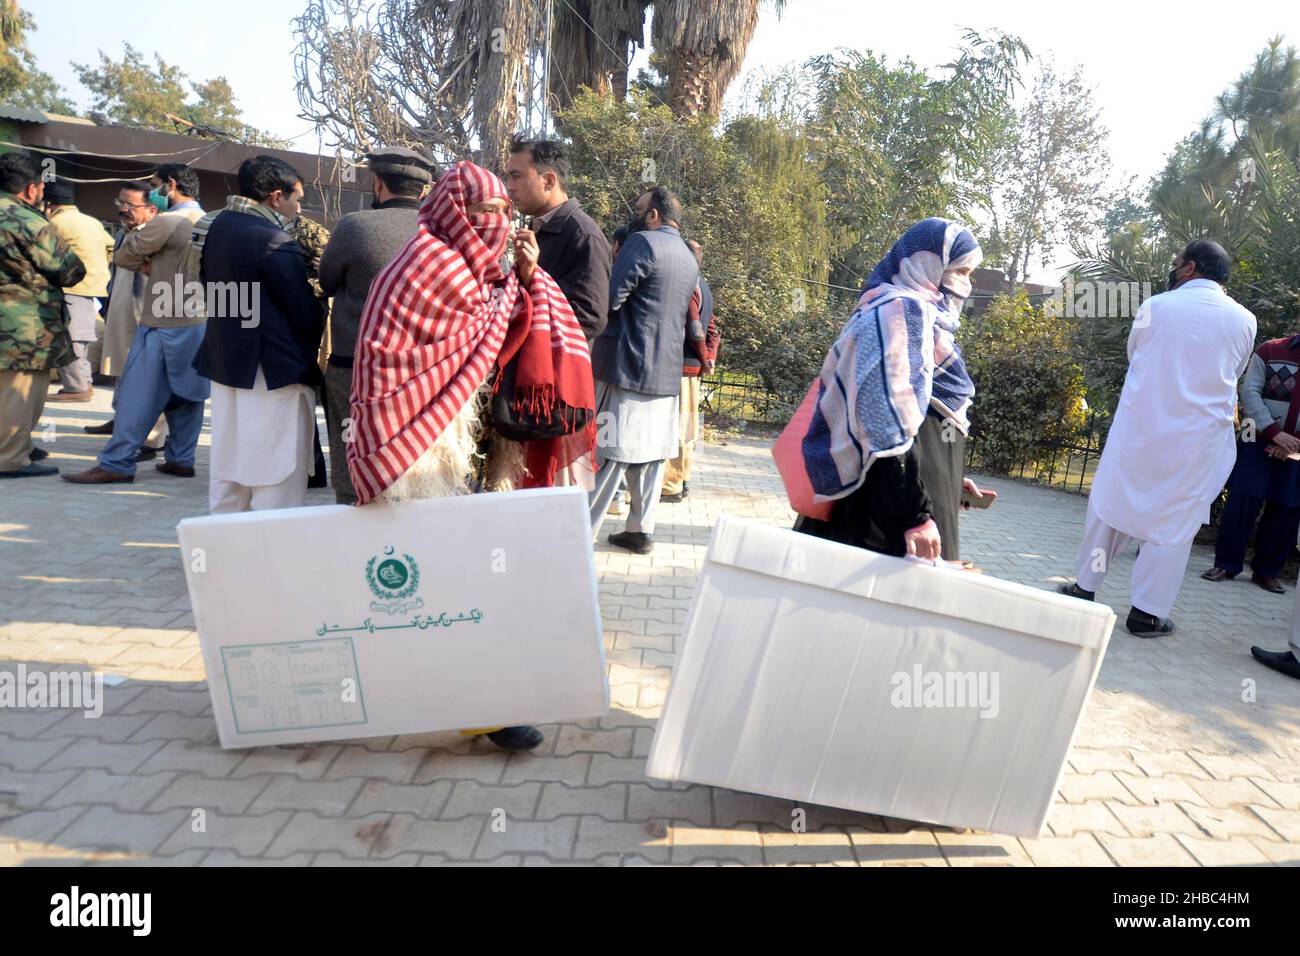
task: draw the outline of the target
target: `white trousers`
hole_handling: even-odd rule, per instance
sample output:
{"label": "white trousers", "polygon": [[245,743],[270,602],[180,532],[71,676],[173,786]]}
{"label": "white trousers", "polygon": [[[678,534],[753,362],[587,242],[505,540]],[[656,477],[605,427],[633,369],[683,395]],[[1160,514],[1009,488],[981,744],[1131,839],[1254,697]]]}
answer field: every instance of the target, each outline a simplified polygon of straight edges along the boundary
{"label": "white trousers", "polygon": [[[1168,617],[1177,598],[1187,566],[1193,541],[1189,539],[1180,545],[1160,545],[1149,542],[1140,542],[1140,552],[1133,567],[1130,586],[1131,603],[1134,608],[1160,618]],[[1116,557],[1135,539],[1105,524],[1097,515],[1090,502],[1077,559],[1076,575],[1079,588],[1094,592],[1098,590]]]}
{"label": "white trousers", "polygon": [[212,386],[209,497],[210,513],[216,514],[303,507],[306,497],[306,483],[314,464],[312,433],[314,422],[314,393],[309,386],[294,384],[269,391],[260,366],[252,389],[231,388],[214,382]]}
{"label": "white trousers", "polygon": [[272,485],[250,486],[231,481],[210,479],[209,490],[210,514],[220,514],[302,507],[305,503],[310,462],[304,459],[299,461],[291,475],[283,481]]}

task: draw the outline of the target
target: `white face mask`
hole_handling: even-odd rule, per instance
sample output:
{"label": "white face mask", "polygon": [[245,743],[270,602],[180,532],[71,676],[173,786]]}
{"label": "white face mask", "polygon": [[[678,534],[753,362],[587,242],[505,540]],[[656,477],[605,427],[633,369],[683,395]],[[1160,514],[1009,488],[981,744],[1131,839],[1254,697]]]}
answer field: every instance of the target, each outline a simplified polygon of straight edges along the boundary
{"label": "white face mask", "polygon": [[941,279],[941,288],[952,297],[963,300],[969,298],[973,289],[970,275],[961,275],[950,272],[945,272]]}

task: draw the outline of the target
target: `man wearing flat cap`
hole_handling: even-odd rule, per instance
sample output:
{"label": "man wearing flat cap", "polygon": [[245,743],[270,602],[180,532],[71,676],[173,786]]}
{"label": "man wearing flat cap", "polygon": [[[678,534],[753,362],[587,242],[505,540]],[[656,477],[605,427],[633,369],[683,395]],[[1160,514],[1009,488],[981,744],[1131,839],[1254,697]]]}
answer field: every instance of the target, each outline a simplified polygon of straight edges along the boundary
{"label": "man wearing flat cap", "polygon": [[59,179],[46,184],[45,193],[46,215],[55,233],[67,243],[81,260],[86,270],[85,277],[74,286],[63,289],[64,297],[70,319],[69,328],[76,357],[72,364],[59,369],[62,390],[48,400],[57,402],[90,402],[92,395],[92,368],[87,356],[89,346],[96,340],[96,320],[99,316],[98,298],[106,298],[109,275],[109,263],[115,241],[99,221],[77,209],[71,181]]}
{"label": "man wearing flat cap", "polygon": [[372,280],[399,252],[416,231],[422,191],[435,179],[435,166],[431,160],[415,150],[392,147],[367,153],[367,165],[373,175],[374,202],[371,209],[348,214],[338,222],[319,261],[319,282],[325,295],[334,297],[330,321],[331,352],[324,376],[324,393],[328,426],[331,481],[339,504],[352,504],[357,500],[347,469],[345,437],[350,433],[344,422],[349,417],[353,362],[360,321]]}

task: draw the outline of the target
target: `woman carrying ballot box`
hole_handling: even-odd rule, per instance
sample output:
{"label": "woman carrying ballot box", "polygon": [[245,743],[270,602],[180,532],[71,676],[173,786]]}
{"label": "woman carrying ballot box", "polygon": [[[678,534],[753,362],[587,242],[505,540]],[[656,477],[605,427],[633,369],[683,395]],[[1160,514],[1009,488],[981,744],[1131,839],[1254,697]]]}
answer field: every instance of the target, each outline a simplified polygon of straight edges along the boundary
{"label": "woman carrying ballot box", "polygon": [[[464,160],[442,175],[420,209],[417,233],[373,281],[360,323],[350,404],[353,437],[347,448],[348,469],[360,505],[552,485],[556,474],[592,451],[595,445],[594,388],[587,340],[562,292],[551,277],[537,266],[537,243],[529,231],[512,232],[506,187],[490,172]],[[536,728],[521,726],[479,731],[505,750],[530,750],[542,742]],[[502,266],[503,257],[513,240],[517,260],[513,271]],[[509,441],[500,433],[507,425],[514,436],[553,436]]]}
{"label": "woman carrying ballot box", "polygon": [[966,226],[932,217],[910,227],[872,273],[855,310],[823,363],[811,422],[802,440],[803,463],[818,504],[831,504],[828,518],[801,517],[794,528],[808,534],[896,556],[912,555],[925,559],[959,560],[958,518],[964,490],[977,500],[982,494],[972,481],[963,477],[967,414],[975,391],[955,339],[961,309],[971,290],[971,274],[982,258],[980,247]]}

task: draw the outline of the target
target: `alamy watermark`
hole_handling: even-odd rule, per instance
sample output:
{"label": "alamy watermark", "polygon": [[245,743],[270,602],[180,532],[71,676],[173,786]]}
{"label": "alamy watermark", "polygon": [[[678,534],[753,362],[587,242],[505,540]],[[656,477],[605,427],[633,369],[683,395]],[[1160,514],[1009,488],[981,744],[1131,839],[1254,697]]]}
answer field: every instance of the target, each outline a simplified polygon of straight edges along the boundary
{"label": "alamy watermark", "polygon": [[999,711],[999,676],[997,672],[979,671],[924,671],[920,664],[915,664],[910,672],[898,671],[891,676],[890,705],[897,708],[979,709],[981,718],[995,718]]}
{"label": "alamy watermark", "polygon": [[1142,305],[1154,295],[1152,284],[1148,282],[1097,281],[1091,280],[1076,281],[1070,276],[1065,281],[1044,304],[1044,309],[1051,315],[1064,318],[1135,318]]}
{"label": "alamy watermark", "polygon": [[26,663],[17,663],[15,671],[0,669],[0,710],[40,710],[59,709],[82,710],[84,718],[99,718],[103,712],[104,675],[87,671],[56,671],[28,670]]}
{"label": "alamy watermark", "polygon": [[152,311],[155,318],[239,318],[243,328],[254,328],[260,324],[260,282],[212,282],[184,281],[182,275],[178,274],[169,281],[157,281],[152,288],[153,296]]}

